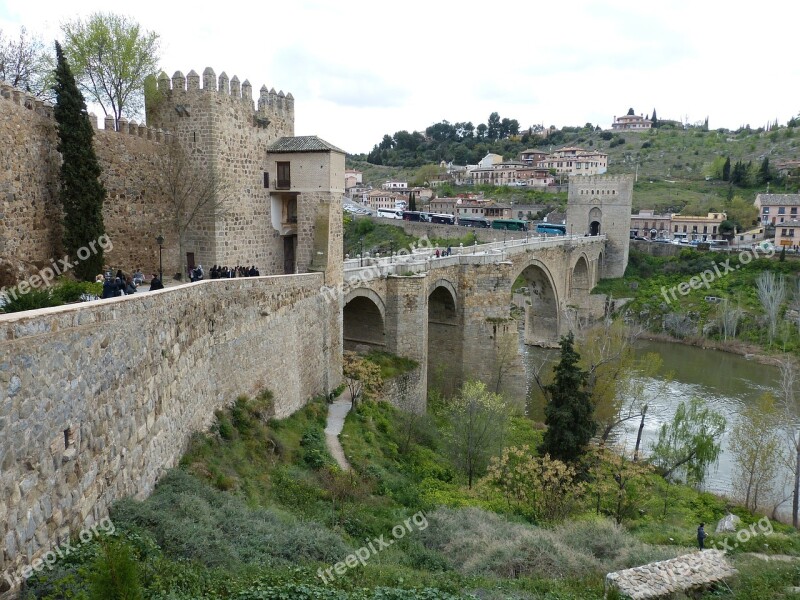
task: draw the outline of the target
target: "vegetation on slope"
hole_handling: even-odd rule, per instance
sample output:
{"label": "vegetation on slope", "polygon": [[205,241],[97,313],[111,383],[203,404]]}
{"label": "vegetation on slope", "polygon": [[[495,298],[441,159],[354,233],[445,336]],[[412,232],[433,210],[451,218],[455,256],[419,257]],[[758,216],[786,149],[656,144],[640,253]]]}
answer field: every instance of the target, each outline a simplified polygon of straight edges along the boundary
{"label": "vegetation on slope", "polygon": [[[488,598],[600,600],[603,596],[603,577],[606,572],[683,553],[693,544],[695,522],[721,519],[728,507],[721,499],[686,487],[670,485],[654,473],[637,479],[626,491],[624,527],[606,519],[606,488],[590,481],[570,521],[538,522],[523,503],[514,502],[488,478],[468,489],[463,474],[450,463],[447,442],[447,404],[433,398],[430,416],[405,415],[384,403],[361,402],[347,418],[341,441],[354,471],[344,473],[335,468],[324,446],[325,400],[315,400],[286,420],[272,420],[271,396],[266,393],[254,399],[240,398],[229,408],[218,412],[211,431],[195,436],[179,468],[168,473],[145,502],[126,499],[112,507],[115,535],[81,545],[75,553],[30,580],[23,598],[144,598],[182,600],[191,598],[376,600]],[[730,591],[715,593],[714,598],[781,598],[783,587],[800,583],[800,572],[792,565],[753,563],[736,559],[743,572]],[[319,576],[356,550],[382,538],[394,542],[326,582]],[[537,447],[542,432],[524,417],[512,417],[505,445]],[[777,524],[766,551],[800,554],[800,542]],[[128,573],[127,596],[113,595],[119,580],[97,577],[103,572]],[[756,537],[734,552],[764,548],[762,537]],[[736,508],[746,526],[758,518]],[[723,538],[711,534],[708,547]]]}
{"label": "vegetation on slope", "polygon": [[[678,338],[726,341],[730,343],[742,342],[768,349],[796,353],[800,348],[800,332],[791,311],[797,306],[800,281],[800,262],[793,257],[784,261],[774,258],[755,258],[748,249],[741,253],[703,252],[692,249],[684,249],[675,257],[656,257],[631,249],[628,266],[623,278],[600,281],[594,293],[607,293],[616,298],[634,298],[625,308],[630,317],[655,332],[662,332]],[[758,297],[756,279],[764,272],[773,273],[784,278],[786,293],[780,316],[778,332],[773,340],[769,339],[765,311]],[[740,311],[734,336],[725,335],[722,319],[726,310]],[[684,295],[679,287],[706,272],[711,284],[693,289],[686,284]],[[718,302],[719,297],[728,302]]]}

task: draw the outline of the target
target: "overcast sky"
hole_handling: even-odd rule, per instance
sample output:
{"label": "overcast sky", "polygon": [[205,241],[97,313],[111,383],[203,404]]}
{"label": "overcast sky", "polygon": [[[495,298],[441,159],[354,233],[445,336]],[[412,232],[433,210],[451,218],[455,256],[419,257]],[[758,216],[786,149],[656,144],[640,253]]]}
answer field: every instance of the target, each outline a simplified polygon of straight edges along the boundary
{"label": "overcast sky", "polygon": [[[295,96],[296,135],[317,135],[351,153],[368,152],[387,132],[421,130],[440,120],[485,122],[492,111],[518,120],[522,129],[534,124],[561,127],[594,123],[608,129],[615,115],[625,114],[630,106],[644,115],[656,108],[658,117],[697,122],[709,117],[709,127],[761,126],[776,119],[782,124],[800,112],[797,7],[777,0],[745,2],[659,1],[479,2],[320,0],[285,2],[179,2],[140,0],[120,4],[116,12],[128,15],[162,37],[161,68],[171,76],[177,70],[202,72],[206,66],[251,82],[255,97],[262,84]],[[104,0],[0,0],[0,26],[6,34],[16,33],[21,25],[48,41],[59,38],[61,21],[115,8]]]}

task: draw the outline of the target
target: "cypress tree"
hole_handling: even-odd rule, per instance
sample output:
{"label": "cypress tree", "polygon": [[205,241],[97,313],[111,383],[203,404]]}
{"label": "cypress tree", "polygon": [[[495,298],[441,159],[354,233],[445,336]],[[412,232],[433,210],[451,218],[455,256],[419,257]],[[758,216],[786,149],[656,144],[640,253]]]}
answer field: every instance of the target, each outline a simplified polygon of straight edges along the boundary
{"label": "cypress tree", "polygon": [[105,233],[102,212],[106,191],[99,179],[101,171],[92,142],[94,134],[84,99],[77,86],[60,44],[56,42],[57,62],[54,89],[57,98],[54,111],[59,137],[58,150],[63,158],[60,173],[60,198],[63,210],[63,248],[73,265],[76,278],[93,281],[95,275],[101,272],[104,264],[103,251],[97,240]]}
{"label": "cypress tree", "polygon": [[555,377],[553,382],[543,388],[548,400],[545,410],[545,421],[547,428],[539,450],[541,454],[548,453],[551,457],[567,462],[575,461],[582,456],[589,442],[595,433],[597,425],[593,418],[593,407],[589,393],[585,390],[586,374],[578,365],[580,355],[573,349],[574,337],[571,331],[567,336],[561,338],[561,350],[559,363],[554,367]]}
{"label": "cypress tree", "polygon": [[723,166],[722,175],[722,181],[730,181],[731,168],[731,164],[730,157],[727,157],[725,162]]}
{"label": "cypress tree", "polygon": [[409,211],[415,211],[417,210],[416,203],[415,194],[413,191],[410,193],[409,204]]}

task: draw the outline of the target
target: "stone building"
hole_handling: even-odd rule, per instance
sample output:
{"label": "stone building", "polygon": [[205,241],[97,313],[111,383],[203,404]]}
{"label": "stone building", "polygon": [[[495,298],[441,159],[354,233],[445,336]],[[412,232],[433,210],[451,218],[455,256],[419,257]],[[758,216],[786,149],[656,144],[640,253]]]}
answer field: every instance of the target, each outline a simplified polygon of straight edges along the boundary
{"label": "stone building", "polygon": [[602,259],[602,277],[609,278],[622,277],[628,261],[630,219],[632,202],[633,176],[627,175],[615,176],[574,176],[570,178],[566,223],[568,233],[577,235],[584,234],[590,236],[604,234],[608,236],[605,255]]}
{"label": "stone building", "polygon": [[255,106],[249,81],[240,82],[236,75],[230,80],[224,71],[219,76],[209,67],[204,70],[200,88],[200,76],[192,70],[186,77],[178,70],[171,79],[163,72],[158,81],[159,98],[147,105],[148,123],[169,130],[190,158],[194,168],[214,173],[220,184],[221,197],[215,207],[205,208],[186,233],[182,262],[191,269],[192,264],[257,265],[262,274],[285,274],[325,269],[329,260],[334,269],[341,270],[341,246],[332,243],[342,235],[341,204],[344,188],[344,151],[313,136],[294,138],[294,97],[262,86]]}

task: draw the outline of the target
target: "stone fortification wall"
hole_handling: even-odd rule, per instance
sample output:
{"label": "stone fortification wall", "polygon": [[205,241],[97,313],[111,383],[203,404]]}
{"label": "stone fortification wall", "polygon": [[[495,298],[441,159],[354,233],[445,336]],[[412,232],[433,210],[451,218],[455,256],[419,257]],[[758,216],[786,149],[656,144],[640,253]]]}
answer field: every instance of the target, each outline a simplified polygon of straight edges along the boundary
{"label": "stone fortification wall", "polygon": [[208,426],[216,409],[242,395],[269,389],[275,393],[275,416],[284,417],[301,407],[309,397],[330,392],[339,383],[341,370],[341,308],[338,300],[319,294],[323,274],[204,281],[146,294],[0,316],[0,502],[0,577],[19,575],[20,568],[81,529],[102,519],[112,501],[125,496],[146,497],[163,471],[177,463],[192,433]]}
{"label": "stone fortification wall", "polygon": [[61,159],[56,149],[57,139],[52,117],[52,109],[19,90],[4,84],[0,88],[0,185],[0,261],[11,265],[15,275],[18,268],[27,271],[32,269],[34,264],[48,261],[54,254],[59,243],[60,231],[51,226],[58,220],[60,212],[57,194],[58,171]]}
{"label": "stone fortification wall", "polygon": [[[57,150],[58,139],[52,108],[4,84],[0,90],[0,162],[0,195],[3,205],[0,215],[0,261],[29,271],[48,263],[59,255],[61,235],[59,223],[61,212],[58,191],[61,158]],[[106,129],[95,129],[94,145],[102,170],[101,178],[108,192],[103,212],[106,229],[115,248],[107,254],[107,264],[127,272],[138,266],[150,273],[158,268],[158,248],[153,239],[162,233],[167,241],[163,255],[165,272],[170,273],[177,267],[177,247],[155,184],[157,159],[167,137],[163,132],[122,119],[119,132],[114,130],[113,120],[106,120]],[[97,128],[97,118],[90,114],[93,125]]]}
{"label": "stone fortification wall", "polygon": [[158,97],[150,100],[147,107],[147,122],[173,133],[195,167],[214,174],[219,182],[221,195],[226,201],[221,219],[205,212],[188,231],[185,252],[194,252],[196,262],[210,267],[213,262],[230,266],[256,264],[262,273],[284,273],[283,242],[279,232],[272,227],[269,189],[265,186],[264,173],[268,171],[267,147],[281,136],[294,136],[294,100],[291,94],[277,93],[262,86],[256,108],[249,81],[240,82],[237,75],[230,79],[223,71],[218,78],[212,68],[205,68],[202,78],[192,70],[185,76],[178,70],[171,79],[164,73],[158,80]]}

